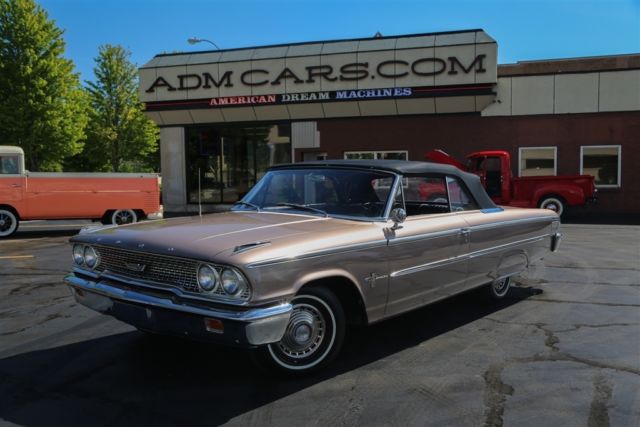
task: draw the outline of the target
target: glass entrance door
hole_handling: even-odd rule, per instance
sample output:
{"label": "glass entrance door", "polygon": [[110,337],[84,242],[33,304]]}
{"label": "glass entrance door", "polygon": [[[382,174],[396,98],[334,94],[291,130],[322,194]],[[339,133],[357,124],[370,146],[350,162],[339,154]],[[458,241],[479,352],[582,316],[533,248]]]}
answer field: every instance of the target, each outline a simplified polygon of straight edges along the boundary
{"label": "glass entrance door", "polygon": [[290,126],[286,124],[270,124],[258,126],[233,125],[210,127],[200,127],[187,129],[186,166],[188,198],[188,203],[234,203],[243,197],[248,191],[264,174],[268,167],[278,163],[287,163],[291,161]]}

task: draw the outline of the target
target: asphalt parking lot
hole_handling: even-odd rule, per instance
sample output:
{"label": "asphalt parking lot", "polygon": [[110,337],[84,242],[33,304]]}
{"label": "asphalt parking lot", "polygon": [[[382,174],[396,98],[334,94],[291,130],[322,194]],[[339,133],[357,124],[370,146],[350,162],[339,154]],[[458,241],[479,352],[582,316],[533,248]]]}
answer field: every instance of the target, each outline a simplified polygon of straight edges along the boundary
{"label": "asphalt parking lot", "polygon": [[354,425],[517,426],[640,426],[640,226],[565,225],[562,249],[534,267],[505,302],[486,304],[481,293],[474,291],[368,328],[351,330],[339,360],[322,372],[304,379],[278,379],[254,369],[246,352],[167,338],[149,337],[124,324],[75,304],[61,280],[70,265],[70,249],[65,241],[84,223],[70,223],[52,227],[25,224],[14,238],[0,241],[0,424],[33,426],[66,425],[288,425],[349,426]]}

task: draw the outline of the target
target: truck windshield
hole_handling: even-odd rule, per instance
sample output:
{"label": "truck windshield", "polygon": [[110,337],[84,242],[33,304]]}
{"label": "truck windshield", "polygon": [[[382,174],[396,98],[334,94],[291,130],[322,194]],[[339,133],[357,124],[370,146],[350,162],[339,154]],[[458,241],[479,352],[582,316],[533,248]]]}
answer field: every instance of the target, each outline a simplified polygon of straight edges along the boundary
{"label": "truck windshield", "polygon": [[305,214],[368,219],[381,219],[384,215],[386,206],[395,176],[389,173],[375,171],[322,168],[311,168],[307,169],[293,169],[269,171],[256,185],[233,209],[237,211],[256,210],[281,211],[298,211]]}

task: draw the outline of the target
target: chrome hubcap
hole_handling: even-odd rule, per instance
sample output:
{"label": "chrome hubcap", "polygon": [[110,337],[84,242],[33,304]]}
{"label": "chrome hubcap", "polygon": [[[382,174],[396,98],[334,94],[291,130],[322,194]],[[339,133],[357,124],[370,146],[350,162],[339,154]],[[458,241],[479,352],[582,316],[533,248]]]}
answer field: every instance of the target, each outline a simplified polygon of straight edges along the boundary
{"label": "chrome hubcap", "polygon": [[507,277],[497,281],[493,283],[493,286],[497,294],[498,293],[499,294],[503,292],[506,287],[508,283]]}
{"label": "chrome hubcap", "polygon": [[130,223],[134,220],[132,216],[129,212],[123,211],[116,216],[116,223],[119,224],[126,224]]}
{"label": "chrome hubcap", "polygon": [[324,316],[314,306],[306,304],[295,305],[285,333],[282,339],[278,344],[279,349],[285,354],[292,358],[302,358],[307,357],[315,352],[320,346],[325,337],[326,326]]}
{"label": "chrome hubcap", "polygon": [[558,211],[558,206],[554,203],[550,203],[545,206],[547,210],[548,209],[549,209],[553,211]]}
{"label": "chrome hubcap", "polygon": [[0,229],[4,231],[5,230],[9,229],[12,225],[12,221],[10,217],[9,216],[5,214],[1,214],[0,217]]}

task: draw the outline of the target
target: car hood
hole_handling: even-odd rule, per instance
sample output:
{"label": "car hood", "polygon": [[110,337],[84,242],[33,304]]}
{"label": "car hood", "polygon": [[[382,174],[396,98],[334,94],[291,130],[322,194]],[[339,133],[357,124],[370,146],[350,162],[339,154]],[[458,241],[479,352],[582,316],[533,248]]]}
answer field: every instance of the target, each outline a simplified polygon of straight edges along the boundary
{"label": "car hood", "polygon": [[381,232],[371,234],[370,228],[382,229],[382,225],[369,222],[351,221],[319,216],[263,212],[228,212],[208,215],[157,220],[116,227],[104,228],[80,234],[72,238],[72,242],[81,242],[120,247],[124,249],[149,252],[153,253],[236,264],[259,261],[266,258],[329,248],[336,245],[336,239],[345,244],[358,243],[369,240],[374,236],[382,236]]}

